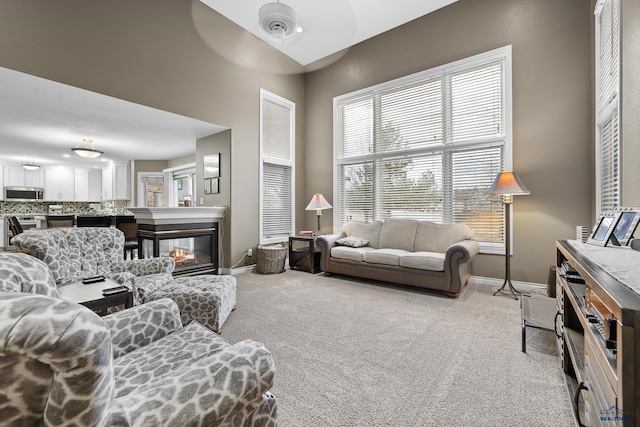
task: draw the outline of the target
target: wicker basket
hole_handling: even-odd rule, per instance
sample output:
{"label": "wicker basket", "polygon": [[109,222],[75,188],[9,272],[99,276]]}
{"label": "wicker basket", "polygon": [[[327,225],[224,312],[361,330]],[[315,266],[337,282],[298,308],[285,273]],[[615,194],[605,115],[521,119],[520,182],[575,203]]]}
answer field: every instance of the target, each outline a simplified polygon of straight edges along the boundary
{"label": "wicker basket", "polygon": [[287,247],[286,243],[282,243],[278,244],[265,246],[258,245],[257,250],[257,255],[256,272],[262,274],[268,274],[281,273],[285,271],[285,264],[287,253]]}

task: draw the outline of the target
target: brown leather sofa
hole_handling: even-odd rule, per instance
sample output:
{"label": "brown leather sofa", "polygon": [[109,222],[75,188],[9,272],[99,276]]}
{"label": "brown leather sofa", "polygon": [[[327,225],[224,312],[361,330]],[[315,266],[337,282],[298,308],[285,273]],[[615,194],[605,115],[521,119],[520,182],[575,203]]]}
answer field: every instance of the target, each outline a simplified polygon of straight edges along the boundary
{"label": "brown leather sofa", "polygon": [[321,269],[328,275],[333,273],[431,289],[446,292],[449,297],[456,298],[468,281],[471,274],[471,261],[479,251],[479,244],[472,239],[473,231],[464,223],[444,225],[425,221],[397,219],[368,223],[352,221],[345,224],[342,233],[319,236],[316,241],[321,250]]}

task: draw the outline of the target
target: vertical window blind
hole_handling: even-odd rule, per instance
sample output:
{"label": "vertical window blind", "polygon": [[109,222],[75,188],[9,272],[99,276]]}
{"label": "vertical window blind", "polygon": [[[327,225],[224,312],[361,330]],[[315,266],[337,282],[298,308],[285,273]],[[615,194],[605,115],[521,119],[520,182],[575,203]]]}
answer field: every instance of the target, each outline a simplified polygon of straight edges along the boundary
{"label": "vertical window blind", "polygon": [[601,212],[608,211],[620,205],[620,150],[619,117],[620,55],[620,0],[599,0],[596,4],[595,12],[596,30],[596,115],[597,119],[596,140],[596,172],[597,206]]}
{"label": "vertical window blind", "polygon": [[340,97],[334,98],[335,156],[335,227],[340,228],[349,220],[369,221],[390,218],[415,218],[441,223],[465,222],[473,229],[485,252],[504,248],[504,214],[501,199],[486,194],[496,176],[511,160],[510,114],[507,99],[510,94],[510,46]]}
{"label": "vertical window blind", "polygon": [[285,240],[293,233],[294,223],[294,183],[293,179],[294,167],[294,103],[261,89],[261,121],[260,144],[261,149],[260,222],[260,243],[265,244]]}

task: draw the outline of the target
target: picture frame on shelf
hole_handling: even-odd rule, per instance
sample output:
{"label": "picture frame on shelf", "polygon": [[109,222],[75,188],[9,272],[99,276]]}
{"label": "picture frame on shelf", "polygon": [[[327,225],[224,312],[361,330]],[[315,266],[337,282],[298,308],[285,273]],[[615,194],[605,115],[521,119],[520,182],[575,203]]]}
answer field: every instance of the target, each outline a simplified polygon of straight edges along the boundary
{"label": "picture frame on shelf", "polygon": [[620,212],[615,212],[609,211],[601,214],[596,221],[591,234],[587,240],[587,244],[602,246],[606,246],[610,241],[611,237],[620,218]]}
{"label": "picture frame on shelf", "polygon": [[616,207],[612,212],[620,214],[618,221],[613,231],[611,239],[612,244],[622,246],[628,246],[637,228],[640,221],[640,207]]}

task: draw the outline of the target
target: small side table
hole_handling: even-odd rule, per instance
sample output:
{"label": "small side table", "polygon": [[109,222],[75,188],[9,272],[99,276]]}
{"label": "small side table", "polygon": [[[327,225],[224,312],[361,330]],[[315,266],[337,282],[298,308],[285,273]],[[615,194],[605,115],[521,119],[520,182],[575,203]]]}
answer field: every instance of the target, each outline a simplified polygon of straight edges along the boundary
{"label": "small side table", "polygon": [[116,282],[107,278],[104,281],[88,284],[84,284],[81,282],[74,282],[67,284],[58,286],[59,295],[62,299],[78,303],[85,306],[100,315],[107,314],[107,308],[123,305],[127,308],[133,307],[133,295],[131,291],[123,292],[106,296],[101,293],[105,289],[121,286]]}
{"label": "small side table", "polygon": [[556,306],[556,299],[544,295],[534,294],[521,294],[521,306],[522,352],[526,352],[526,328],[530,327],[547,330],[552,330],[556,332],[556,337],[558,334],[555,327],[557,317],[559,312]]}
{"label": "small side table", "polygon": [[292,269],[297,269],[309,272],[313,274],[320,271],[320,262],[321,250],[315,244],[315,237],[291,236],[289,238],[289,267]]}

